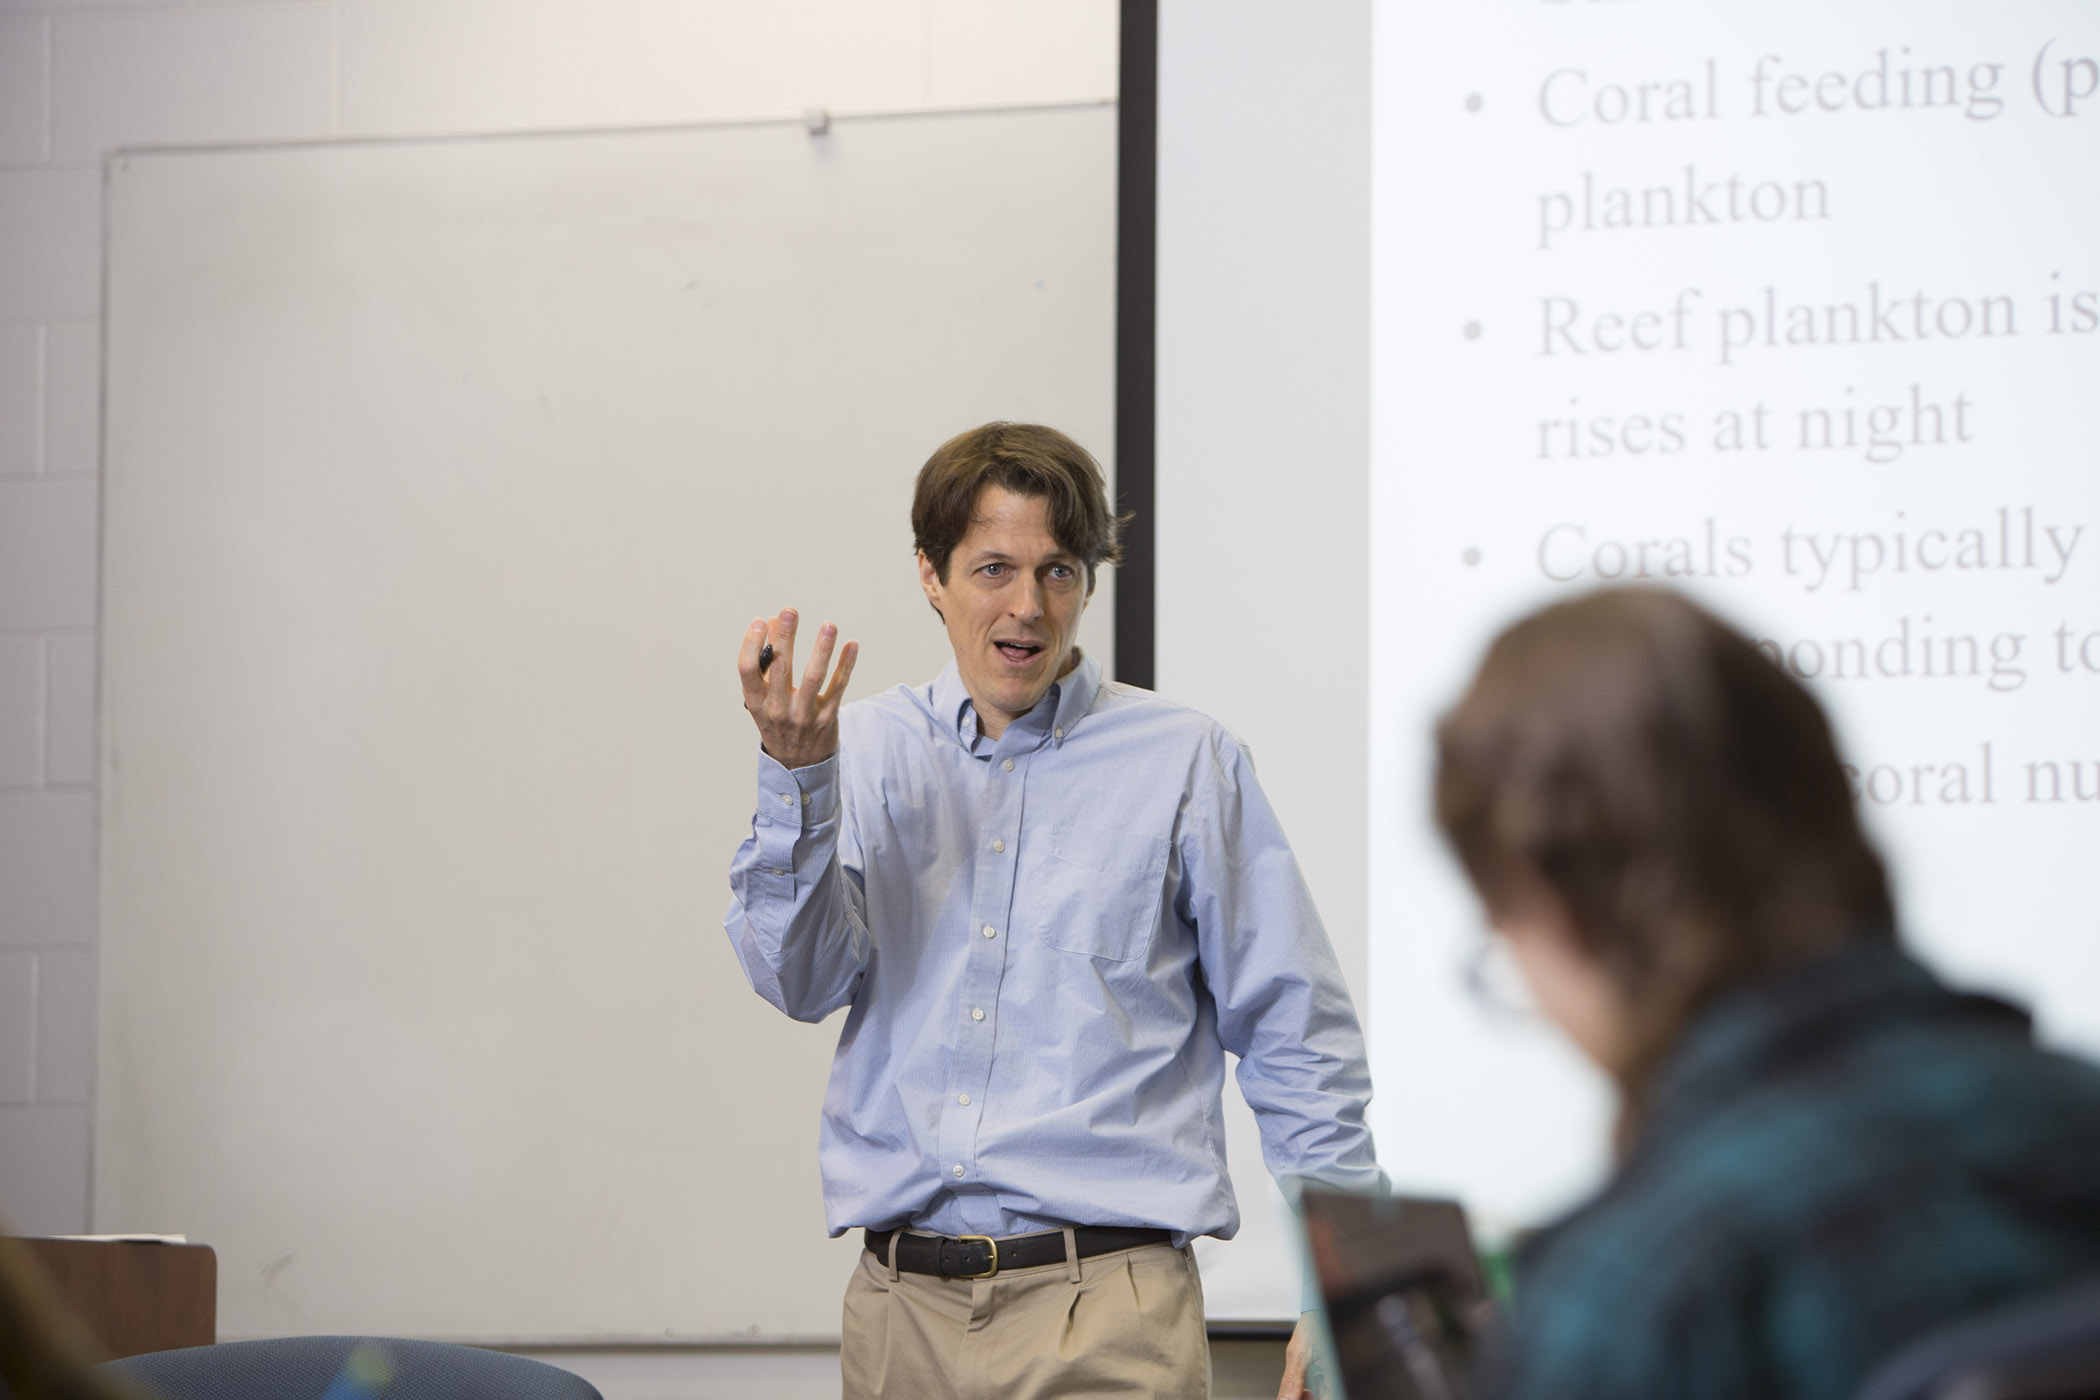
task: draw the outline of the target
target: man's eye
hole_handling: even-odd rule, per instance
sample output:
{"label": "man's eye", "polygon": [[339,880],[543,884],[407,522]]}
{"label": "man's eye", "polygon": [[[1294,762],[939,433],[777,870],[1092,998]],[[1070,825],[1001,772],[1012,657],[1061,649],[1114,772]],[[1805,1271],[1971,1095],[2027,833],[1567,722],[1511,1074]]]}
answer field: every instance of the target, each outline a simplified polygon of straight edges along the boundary
{"label": "man's eye", "polygon": [[1053,578],[1062,581],[1066,581],[1076,577],[1076,571],[1071,565],[1059,564],[1051,567],[1050,572]]}
{"label": "man's eye", "polygon": [[983,567],[982,572],[988,577],[1001,577],[1006,566],[999,563],[990,563]]}

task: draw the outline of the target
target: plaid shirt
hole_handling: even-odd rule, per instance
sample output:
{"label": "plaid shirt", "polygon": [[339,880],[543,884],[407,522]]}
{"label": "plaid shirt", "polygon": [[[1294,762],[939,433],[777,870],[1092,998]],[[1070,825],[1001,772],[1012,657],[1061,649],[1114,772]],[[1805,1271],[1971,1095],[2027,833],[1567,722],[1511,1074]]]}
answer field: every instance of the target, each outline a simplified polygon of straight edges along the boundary
{"label": "plaid shirt", "polygon": [[2100,1067],[2035,1049],[2026,1014],[1993,999],[1955,994],[1893,945],[1865,943],[1732,990],[1696,1019],[1655,1080],[1647,1122],[1627,1163],[1601,1195],[1531,1242],[1519,1258],[1513,1324],[1497,1395],[1520,1400],[1845,1400],[1900,1345],[1943,1322],[2100,1270]]}

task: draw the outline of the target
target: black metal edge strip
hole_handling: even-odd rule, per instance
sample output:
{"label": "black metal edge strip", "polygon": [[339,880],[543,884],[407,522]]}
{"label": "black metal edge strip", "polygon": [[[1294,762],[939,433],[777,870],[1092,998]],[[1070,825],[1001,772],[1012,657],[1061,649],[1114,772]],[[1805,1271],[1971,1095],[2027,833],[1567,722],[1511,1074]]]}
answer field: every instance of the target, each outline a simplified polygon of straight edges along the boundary
{"label": "black metal edge strip", "polygon": [[1212,1341],[1264,1341],[1275,1342],[1288,1341],[1296,1326],[1295,1321],[1260,1321],[1212,1320],[1207,1322],[1207,1334]]}
{"label": "black metal edge strip", "polygon": [[1116,574],[1114,612],[1114,677],[1121,682],[1151,689],[1155,682],[1156,585],[1155,399],[1157,174],[1158,0],[1120,0],[1115,389],[1115,486],[1118,511],[1134,513],[1124,539],[1124,559]]}

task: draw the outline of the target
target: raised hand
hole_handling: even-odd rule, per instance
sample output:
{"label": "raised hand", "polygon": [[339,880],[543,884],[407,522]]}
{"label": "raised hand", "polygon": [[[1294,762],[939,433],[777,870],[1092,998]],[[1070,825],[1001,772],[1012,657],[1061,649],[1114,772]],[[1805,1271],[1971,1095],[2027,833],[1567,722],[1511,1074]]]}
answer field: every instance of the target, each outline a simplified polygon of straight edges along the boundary
{"label": "raised hand", "polygon": [[[837,627],[827,622],[821,628],[799,686],[793,683],[794,641],[799,618],[791,607],[772,619],[755,619],[744,636],[738,660],[745,707],[757,724],[764,750],[787,769],[807,767],[830,758],[838,748],[838,711],[857,657],[858,643],[849,640],[839,652],[836,670],[825,685],[837,639]],[[769,645],[773,651],[769,666],[761,667],[761,655]]]}

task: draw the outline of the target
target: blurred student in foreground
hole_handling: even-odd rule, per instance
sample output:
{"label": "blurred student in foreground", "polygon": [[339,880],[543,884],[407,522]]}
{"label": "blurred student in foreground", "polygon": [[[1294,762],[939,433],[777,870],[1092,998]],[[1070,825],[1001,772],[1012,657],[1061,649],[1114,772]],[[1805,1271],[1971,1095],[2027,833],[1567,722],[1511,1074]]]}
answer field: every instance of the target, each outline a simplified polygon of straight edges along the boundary
{"label": "blurred student in foreground", "polygon": [[1843,1399],[1901,1344],[1940,1323],[2100,1272],[2100,1068],[2035,1048],[2027,1015],[2008,1003],[1951,991],[1901,948],[1883,864],[1861,831],[1825,718],[1811,697],[1738,634],[1684,599],[1661,591],[1618,589],[1551,607],[1505,630],[1440,730],[1436,815],[1540,1009],[1620,1089],[1616,1175],[1596,1197],[1529,1244],[1519,1258],[1511,1330],[1493,1389],[1508,1400]]}

